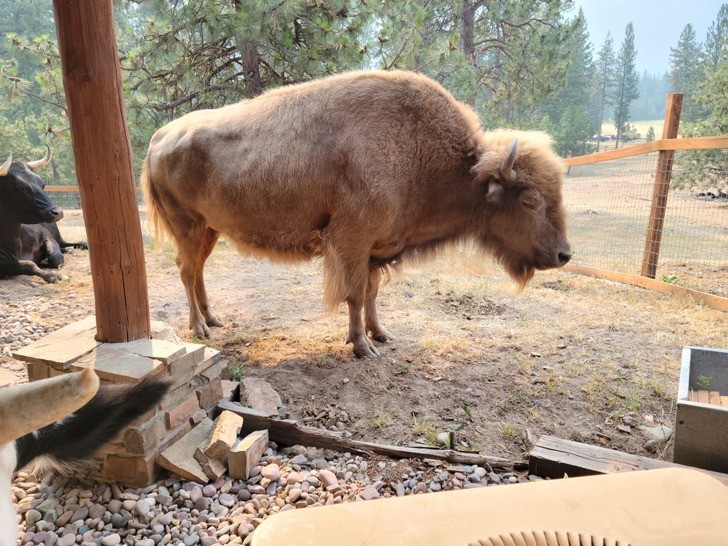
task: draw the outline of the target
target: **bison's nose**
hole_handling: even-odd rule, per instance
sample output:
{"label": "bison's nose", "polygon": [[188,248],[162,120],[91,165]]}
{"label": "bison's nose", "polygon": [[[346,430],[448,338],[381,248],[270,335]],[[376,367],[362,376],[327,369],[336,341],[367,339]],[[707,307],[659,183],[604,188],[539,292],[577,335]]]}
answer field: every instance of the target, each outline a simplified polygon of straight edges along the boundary
{"label": "bison's nose", "polygon": [[57,206],[53,206],[52,208],[51,206],[50,212],[53,218],[52,222],[57,222],[63,218],[63,212],[61,208]]}
{"label": "bison's nose", "polygon": [[562,267],[567,264],[570,260],[572,256],[573,255],[569,252],[560,252],[559,251],[558,256],[559,267]]}

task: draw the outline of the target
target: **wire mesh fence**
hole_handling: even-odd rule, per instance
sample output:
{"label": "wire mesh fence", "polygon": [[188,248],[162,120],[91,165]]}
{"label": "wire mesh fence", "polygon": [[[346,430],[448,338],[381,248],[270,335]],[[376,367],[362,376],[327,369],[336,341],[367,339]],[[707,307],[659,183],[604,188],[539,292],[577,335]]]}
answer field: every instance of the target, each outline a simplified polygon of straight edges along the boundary
{"label": "wire mesh fence", "polygon": [[[658,152],[628,158],[571,167],[565,179],[564,195],[570,221],[570,237],[574,250],[574,264],[639,275],[641,271],[648,237],[660,237],[656,278],[719,296],[728,297],[728,149],[716,150],[682,150],[675,152],[673,163],[658,160]],[[655,181],[662,179],[669,170],[672,175],[667,202],[654,209],[664,215],[664,223],[659,234],[649,231]]]}
{"label": "wire mesh fence", "polygon": [[[676,151],[672,166],[659,163],[657,152],[627,158],[570,167],[565,177],[564,198],[569,217],[569,234],[574,253],[573,264],[639,275],[643,262],[655,182],[659,178],[658,165],[672,169],[672,182],[665,208],[656,278],[718,296],[728,297],[728,149]],[[64,209],[65,218],[58,224],[62,234],[67,241],[86,240],[85,230],[79,195],[76,191],[50,191],[53,202]],[[142,197],[138,192],[140,218],[145,241],[152,241]]]}

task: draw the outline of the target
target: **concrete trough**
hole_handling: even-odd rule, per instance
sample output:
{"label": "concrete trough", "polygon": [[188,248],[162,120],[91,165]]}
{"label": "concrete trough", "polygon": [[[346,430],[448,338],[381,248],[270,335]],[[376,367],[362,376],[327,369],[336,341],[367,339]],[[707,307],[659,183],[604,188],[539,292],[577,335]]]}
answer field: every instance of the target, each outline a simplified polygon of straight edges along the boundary
{"label": "concrete trough", "polygon": [[[673,461],[677,463],[724,473],[728,473],[728,406],[720,404],[721,399],[716,397],[722,395],[724,404],[728,402],[728,351],[708,348],[687,346],[683,350],[677,405]],[[708,394],[712,392],[712,399],[703,401],[694,400],[699,393],[704,400]]]}

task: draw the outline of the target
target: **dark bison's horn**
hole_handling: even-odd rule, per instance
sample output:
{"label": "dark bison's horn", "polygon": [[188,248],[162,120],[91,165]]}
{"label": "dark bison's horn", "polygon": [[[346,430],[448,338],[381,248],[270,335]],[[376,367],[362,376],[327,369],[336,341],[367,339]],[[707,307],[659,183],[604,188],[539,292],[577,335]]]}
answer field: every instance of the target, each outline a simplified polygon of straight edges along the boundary
{"label": "dark bison's horn", "polygon": [[52,157],[52,152],[49,146],[47,144],[47,151],[46,155],[43,159],[36,161],[28,162],[27,165],[29,169],[34,170],[38,168],[42,167],[48,164]]}
{"label": "dark bison's horn", "polygon": [[517,152],[518,141],[515,136],[507,156],[502,165],[501,170],[501,175],[504,180],[510,182],[514,182],[516,179],[516,173],[513,167],[516,158]]}
{"label": "dark bison's horn", "polygon": [[0,176],[7,176],[9,170],[12,163],[12,155],[10,155],[6,161],[1,167],[0,165]]}

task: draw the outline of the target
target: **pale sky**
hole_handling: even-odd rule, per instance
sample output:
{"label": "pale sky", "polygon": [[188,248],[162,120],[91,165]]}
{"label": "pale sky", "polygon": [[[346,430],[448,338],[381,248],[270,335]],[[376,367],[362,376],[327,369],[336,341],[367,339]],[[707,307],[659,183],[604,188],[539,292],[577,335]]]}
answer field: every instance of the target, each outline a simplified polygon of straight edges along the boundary
{"label": "pale sky", "polygon": [[609,31],[613,37],[615,53],[619,51],[623,40],[626,25],[631,21],[635,30],[636,66],[640,75],[644,70],[652,74],[660,74],[669,70],[670,48],[676,46],[681,32],[686,24],[690,23],[695,30],[697,39],[700,43],[704,42],[708,28],[716,18],[719,10],[725,0],[574,0],[575,9],[574,14],[578,13],[579,6],[583,9],[595,58]]}

